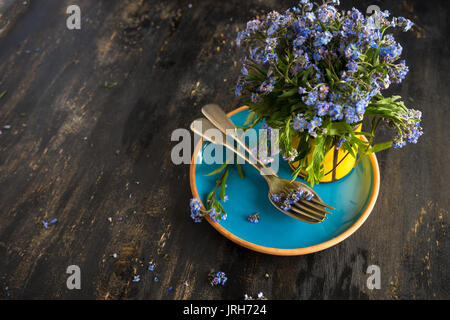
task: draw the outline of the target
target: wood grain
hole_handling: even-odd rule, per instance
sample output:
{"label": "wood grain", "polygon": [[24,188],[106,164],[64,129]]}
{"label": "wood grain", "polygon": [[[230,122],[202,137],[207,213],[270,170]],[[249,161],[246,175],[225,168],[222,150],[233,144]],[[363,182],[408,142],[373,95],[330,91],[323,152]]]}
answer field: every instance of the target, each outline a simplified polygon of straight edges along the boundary
{"label": "wood grain", "polygon": [[[316,254],[296,257],[275,257],[252,252],[227,240],[207,224],[192,224],[188,210],[189,190],[188,165],[175,166],[170,160],[171,132],[177,128],[188,128],[189,123],[201,114],[200,107],[213,101],[229,111],[240,105],[230,90],[240,70],[236,66],[243,53],[233,44],[236,33],[250,18],[272,9],[284,10],[297,1],[179,1],[171,0],[77,1],[82,13],[82,30],[66,29],[66,9],[71,1],[47,0],[45,4],[36,1],[16,2],[0,13],[0,92],[8,90],[0,102],[0,269],[0,299],[241,299],[245,293],[255,296],[260,290],[270,299],[450,299],[449,252],[449,125],[449,45],[447,40],[449,6],[446,1],[341,1],[344,8],[357,7],[362,10],[373,4],[413,19],[417,24],[413,32],[399,35],[410,70],[406,82],[389,90],[403,96],[408,106],[423,110],[425,134],[419,144],[380,153],[381,187],[379,199],[369,219],[356,233],[339,245]],[[66,268],[74,263],[82,269],[82,290],[66,289]],[[373,264],[381,266],[381,290],[369,290],[366,286],[366,269]],[[230,281],[222,288],[211,287],[207,279],[209,271],[225,271]],[[59,219],[46,230],[41,220]],[[154,272],[146,270],[150,260],[157,264]],[[132,282],[134,272],[142,277],[140,282]],[[105,81],[118,84],[105,89]],[[388,131],[382,131],[380,140],[388,137]]]}

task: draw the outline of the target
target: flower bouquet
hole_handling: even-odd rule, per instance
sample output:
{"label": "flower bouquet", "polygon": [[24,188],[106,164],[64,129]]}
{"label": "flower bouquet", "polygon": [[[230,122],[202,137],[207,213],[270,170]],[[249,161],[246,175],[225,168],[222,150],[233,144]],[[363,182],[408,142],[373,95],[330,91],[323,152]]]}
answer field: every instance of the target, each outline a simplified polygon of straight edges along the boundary
{"label": "flower bouquet", "polygon": [[[250,110],[247,122],[249,128],[261,122],[268,135],[276,138],[283,158],[289,161],[294,170],[292,176],[293,180],[301,174],[311,186],[320,182],[335,181],[348,174],[363,156],[392,147],[401,149],[407,142],[416,143],[423,132],[420,125],[421,112],[406,107],[399,96],[385,97],[380,93],[394,83],[401,83],[409,71],[405,61],[400,59],[402,47],[388,31],[392,28],[399,28],[406,32],[414,26],[411,21],[402,17],[390,17],[389,11],[377,12],[368,18],[355,8],[349,11],[340,11],[334,6],[339,4],[338,0],[326,1],[321,5],[314,5],[308,0],[301,0],[299,5],[288,10],[283,14],[273,11],[262,19],[249,21],[245,30],[238,33],[236,45],[248,48],[248,55],[243,58],[240,76],[234,89],[236,95],[241,97]],[[218,189],[222,201],[226,201],[225,188],[230,166],[226,163],[210,174],[222,174],[214,189],[208,196],[204,211],[198,199],[192,199],[190,203],[191,215],[195,222],[200,222],[205,215],[213,221],[226,219],[226,213],[216,196]],[[382,123],[397,132],[391,141],[374,144],[375,131]],[[362,131],[363,122],[367,123],[369,130]],[[236,165],[238,172],[243,177],[242,167]]]}
{"label": "flower bouquet", "polygon": [[[387,31],[391,28],[400,28],[407,32],[414,25],[411,21],[402,17],[391,17],[388,11],[378,12],[367,18],[355,8],[350,11],[340,11],[333,5],[340,5],[338,0],[326,1],[321,5],[314,5],[308,0],[301,0],[298,6],[288,10],[283,14],[272,11],[264,19],[248,21],[246,30],[238,33],[236,44],[248,48],[248,54],[242,61],[241,74],[234,89],[236,95],[241,96],[250,109],[249,123],[265,122],[266,127],[279,130],[278,140],[282,155],[294,168],[293,179],[302,174],[310,185],[326,181],[326,175],[332,175],[335,182],[338,167],[350,159],[351,166],[340,178],[353,168],[357,159],[365,155],[392,147],[401,148],[408,142],[415,143],[422,134],[420,111],[406,108],[399,96],[385,97],[380,93],[394,83],[400,83],[409,71],[404,60],[400,60],[402,46]],[[397,132],[392,141],[377,144],[373,144],[375,133],[381,122]],[[360,131],[364,119],[370,126],[368,131]],[[327,161],[331,156],[333,161]]]}

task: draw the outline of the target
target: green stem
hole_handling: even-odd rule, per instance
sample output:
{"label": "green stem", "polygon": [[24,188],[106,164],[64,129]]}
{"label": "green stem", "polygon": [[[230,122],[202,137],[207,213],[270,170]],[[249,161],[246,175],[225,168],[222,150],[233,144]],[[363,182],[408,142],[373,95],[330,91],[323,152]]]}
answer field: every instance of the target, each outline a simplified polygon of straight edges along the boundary
{"label": "green stem", "polygon": [[219,180],[217,180],[215,188],[213,192],[214,192],[214,200],[216,197],[216,193],[222,182],[222,181],[226,174],[229,169],[228,168],[229,164],[228,163],[224,171],[224,172]]}

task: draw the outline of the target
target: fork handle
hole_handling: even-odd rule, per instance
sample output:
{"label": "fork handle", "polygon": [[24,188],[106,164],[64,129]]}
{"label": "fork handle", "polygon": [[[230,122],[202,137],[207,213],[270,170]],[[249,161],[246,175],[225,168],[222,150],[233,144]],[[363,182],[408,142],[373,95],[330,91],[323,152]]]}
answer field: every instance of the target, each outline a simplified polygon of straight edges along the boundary
{"label": "fork handle", "polygon": [[233,143],[227,139],[227,136],[220,131],[207,119],[201,118],[192,122],[190,127],[192,131],[202,137],[208,141],[218,145],[221,145],[229,149],[242,158],[254,167],[262,174],[262,169],[260,163],[250,160],[245,153],[235,148]]}
{"label": "fork handle", "polygon": [[209,121],[218,129],[235,140],[239,145],[255,159],[260,166],[265,172],[276,176],[276,174],[274,170],[267,166],[256,156],[253,153],[246,144],[237,133],[236,130],[237,129],[233,122],[228,117],[221,107],[215,104],[207,104],[202,108],[202,112]]}

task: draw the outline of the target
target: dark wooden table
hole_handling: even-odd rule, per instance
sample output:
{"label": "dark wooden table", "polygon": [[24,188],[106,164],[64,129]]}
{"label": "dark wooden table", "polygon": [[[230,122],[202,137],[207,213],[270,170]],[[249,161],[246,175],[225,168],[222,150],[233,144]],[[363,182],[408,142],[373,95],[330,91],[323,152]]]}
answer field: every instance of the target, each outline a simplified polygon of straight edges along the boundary
{"label": "dark wooden table", "polygon": [[[369,219],[354,235],[333,248],[312,255],[293,257],[270,256],[249,251],[224,238],[207,223],[194,224],[189,216],[188,202],[191,196],[187,165],[175,166],[170,159],[172,130],[188,126],[200,113],[201,105],[214,101],[230,111],[240,104],[230,91],[239,71],[235,64],[243,54],[234,44],[235,33],[253,16],[272,9],[285,10],[297,1],[148,1],[144,0],[100,1],[77,0],[82,16],[81,30],[67,30],[65,9],[73,2],[57,0],[27,1],[0,1],[0,93],[7,89],[0,106],[0,298],[129,299],[242,299],[245,293],[255,296],[261,290],[268,299],[450,299],[449,248],[449,106],[449,5],[447,1],[342,1],[345,8],[355,6],[364,11],[371,3],[413,19],[417,25],[412,33],[399,35],[411,71],[406,81],[390,91],[402,95],[408,106],[423,110],[425,134],[419,144],[380,153],[381,187],[378,201]],[[81,267],[82,290],[68,290],[66,269],[70,264]],[[377,264],[381,270],[381,289],[368,290],[366,268]],[[224,287],[210,287],[207,277],[212,270],[225,272],[230,279]],[[158,265],[152,273],[145,268],[151,259]],[[59,221],[45,229],[41,221],[55,219]],[[141,282],[132,282],[134,271],[141,276]]]}

